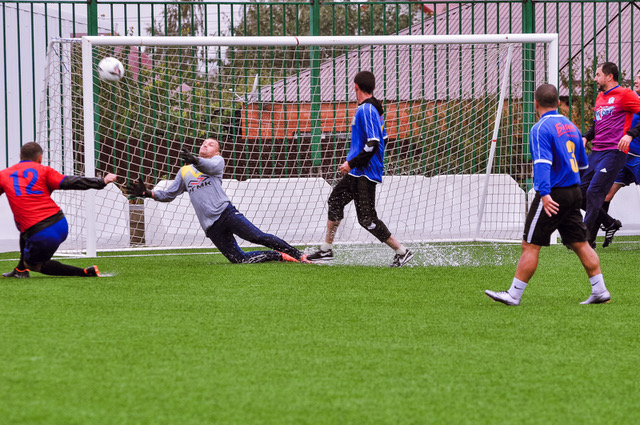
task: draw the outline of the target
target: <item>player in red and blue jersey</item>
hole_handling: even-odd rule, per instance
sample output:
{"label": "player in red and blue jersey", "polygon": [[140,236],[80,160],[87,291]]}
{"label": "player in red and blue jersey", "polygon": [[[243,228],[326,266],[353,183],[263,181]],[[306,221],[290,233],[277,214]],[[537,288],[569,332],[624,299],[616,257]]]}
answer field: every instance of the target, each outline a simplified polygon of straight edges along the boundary
{"label": "player in red and blue jersey", "polygon": [[[606,247],[612,243],[615,233],[622,227],[622,223],[608,214],[610,202],[621,187],[634,183],[640,185],[640,135],[631,141],[626,161],[623,167],[606,197],[600,215],[601,228],[605,231],[605,235],[602,247]],[[640,96],[640,74],[639,72],[634,81],[634,89],[637,95]],[[640,113],[633,116],[631,126],[632,130],[640,124]]]}
{"label": "player in red and blue jersey", "polygon": [[40,146],[32,141],[22,146],[20,154],[21,162],[0,172],[0,195],[6,193],[20,236],[20,248],[21,256],[19,264],[12,272],[3,274],[3,277],[28,277],[30,270],[49,275],[66,276],[100,276],[96,265],[84,269],[64,264],[50,259],[68,234],[68,224],[61,209],[51,198],[51,192],[60,189],[83,190],[104,188],[107,184],[116,180],[115,174],[108,174],[104,179],[62,175],[52,168],[41,164],[43,152]]}
{"label": "player in red and blue jersey", "polygon": [[640,98],[630,89],[618,86],[618,67],[610,62],[606,62],[597,68],[595,79],[600,92],[596,98],[594,123],[590,129],[583,137],[583,143],[593,141],[591,152],[589,156],[589,167],[581,175],[581,189],[583,193],[584,203],[583,208],[586,212],[584,220],[590,233],[590,244],[595,248],[595,241],[600,224],[600,220],[604,212],[602,208],[604,201],[621,169],[624,165],[631,140],[640,135],[640,126],[631,127],[633,115],[640,112]]}
{"label": "player in red and blue jersey", "polygon": [[413,258],[413,253],[401,244],[391,233],[385,224],[378,218],[375,206],[375,198],[376,184],[381,183],[384,167],[384,155],[387,135],[384,123],[384,113],[381,103],[372,95],[375,88],[375,77],[370,71],[361,71],[354,77],[354,86],[358,103],[358,107],[352,123],[351,144],[346,160],[337,169],[344,176],[333,189],[328,201],[328,220],[325,241],[318,250],[307,257],[311,261],[322,262],[333,259],[333,241],[340,222],[344,217],[344,208],[353,200],[359,224],[380,241],[386,244],[396,252],[391,267],[401,267]]}
{"label": "player in red and blue jersey", "polygon": [[519,305],[523,292],[536,271],[541,247],[549,245],[552,233],[556,230],[560,232],[563,242],[576,252],[586,271],[592,287],[592,295],[580,304],[604,303],[610,301],[610,295],[604,283],[598,256],[588,243],[588,231],[581,214],[582,196],[579,171],[588,167],[588,160],[579,130],[571,121],[557,112],[558,100],[558,91],[554,85],[544,84],[536,88],[534,104],[539,120],[532,128],[530,136],[530,148],[534,165],[534,187],[536,194],[526,219],[522,244],[522,253],[509,291],[497,292],[488,290],[484,293],[494,300],[509,305]]}

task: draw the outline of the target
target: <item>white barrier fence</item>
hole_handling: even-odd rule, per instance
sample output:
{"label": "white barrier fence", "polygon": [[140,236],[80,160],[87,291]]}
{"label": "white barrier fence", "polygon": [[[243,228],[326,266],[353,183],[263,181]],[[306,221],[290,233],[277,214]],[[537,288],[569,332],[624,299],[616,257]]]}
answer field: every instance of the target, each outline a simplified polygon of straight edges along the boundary
{"label": "white barrier fence", "polygon": [[[420,242],[444,240],[499,239],[517,241],[521,236],[525,215],[526,195],[509,175],[492,175],[487,202],[480,234],[475,234],[483,179],[481,175],[444,175],[430,178],[419,176],[387,176],[378,188],[377,196],[378,214],[397,238],[407,242]],[[317,244],[323,241],[327,217],[327,200],[332,188],[325,180],[318,178],[292,178],[288,179],[253,179],[245,181],[225,180],[223,184],[226,192],[238,210],[263,231],[275,234],[295,245]],[[145,246],[200,247],[213,246],[202,231],[186,193],[170,203],[162,203],[147,199],[138,207],[145,216]],[[116,186],[110,185],[95,194],[98,217],[96,221],[98,249],[122,249],[130,247],[130,203]],[[622,221],[623,227],[617,235],[640,235],[640,190],[634,185],[621,189],[612,203],[611,214]],[[84,218],[82,204],[87,192],[69,191],[56,191],[53,197],[63,209],[71,227],[82,226]],[[353,204],[347,208],[335,242],[376,243],[375,239],[358,224]],[[0,219],[6,224],[0,228],[0,252],[18,251],[18,232],[13,224],[13,219],[6,197],[0,197]],[[61,246],[61,250],[82,250],[86,242],[84,234],[70,233],[69,239]],[[170,181],[161,181],[156,188],[166,188]]]}

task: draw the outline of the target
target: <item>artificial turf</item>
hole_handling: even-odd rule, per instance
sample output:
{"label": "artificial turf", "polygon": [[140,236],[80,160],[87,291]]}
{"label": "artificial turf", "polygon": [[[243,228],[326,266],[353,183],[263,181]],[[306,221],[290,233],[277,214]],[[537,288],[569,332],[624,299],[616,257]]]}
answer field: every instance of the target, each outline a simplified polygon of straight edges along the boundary
{"label": "artificial turf", "polygon": [[[416,247],[419,267],[324,266],[282,263],[232,265],[219,255],[196,253],[165,256],[106,256],[89,260],[60,260],[83,267],[95,262],[103,272],[114,276],[102,278],[52,278],[33,273],[32,279],[0,279],[0,423],[13,424],[608,424],[640,423],[640,359],[637,262],[640,246],[636,241],[598,249],[612,302],[605,305],[579,305],[590,293],[588,280],[576,256],[560,245],[543,249],[539,267],[518,308],[492,302],[482,291],[508,289],[519,253],[518,245],[465,247],[442,252],[470,251],[478,261],[458,261],[456,265],[426,265],[434,248]],[[15,262],[0,260],[0,267],[9,271]],[[497,256],[501,261],[483,261]]]}

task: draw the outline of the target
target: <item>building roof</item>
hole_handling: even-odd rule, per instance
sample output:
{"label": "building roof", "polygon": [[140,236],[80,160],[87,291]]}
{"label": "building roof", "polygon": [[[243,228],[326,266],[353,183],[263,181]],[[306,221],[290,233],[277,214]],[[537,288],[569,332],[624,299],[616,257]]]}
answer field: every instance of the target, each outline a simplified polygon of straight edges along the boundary
{"label": "building roof", "polygon": [[[492,48],[445,46],[383,46],[377,45],[350,49],[334,58],[321,63],[320,76],[320,102],[337,102],[356,101],[351,82],[359,70],[371,70],[377,78],[376,97],[390,101],[405,101],[418,99],[445,100],[451,97],[474,97],[486,92],[495,92],[499,86],[501,72],[504,67],[505,50],[497,51]],[[631,79],[640,66],[640,34],[640,10],[635,3],[605,3],[598,2],[586,5],[581,3],[535,3],[535,32],[559,33],[559,73],[566,75],[572,66],[579,81],[583,78],[581,64],[589,65],[606,60],[618,63],[622,74]],[[400,32],[399,35],[416,34],[436,35],[443,34],[479,34],[522,33],[522,3],[483,3],[466,3],[460,7],[452,6],[447,10]],[[311,74],[308,68],[296,74],[261,88],[254,98],[261,102],[311,102]],[[516,48],[512,65],[510,87],[512,95],[518,95],[522,82],[521,50]],[[535,54],[536,85],[548,80],[545,74],[545,48],[539,44]],[[560,87],[561,94],[569,92],[566,88]]]}

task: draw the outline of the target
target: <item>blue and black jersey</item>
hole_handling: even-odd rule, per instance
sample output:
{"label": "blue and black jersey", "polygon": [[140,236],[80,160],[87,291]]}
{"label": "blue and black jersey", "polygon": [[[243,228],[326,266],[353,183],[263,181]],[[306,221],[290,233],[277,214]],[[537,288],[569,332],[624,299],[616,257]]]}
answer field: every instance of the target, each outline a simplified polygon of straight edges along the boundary
{"label": "blue and black jersey", "polygon": [[544,196],[548,195],[553,187],[565,187],[580,184],[579,170],[588,168],[588,161],[579,130],[569,119],[555,111],[551,111],[544,114],[531,130],[530,139],[530,148],[534,164],[534,189]]}
{"label": "blue and black jersey", "polygon": [[381,183],[384,169],[384,153],[387,134],[384,122],[382,106],[378,100],[373,97],[364,101],[358,108],[352,123],[352,130],[350,151],[347,156],[347,160],[352,169],[349,174],[358,177],[364,176],[370,180],[376,182]]}

